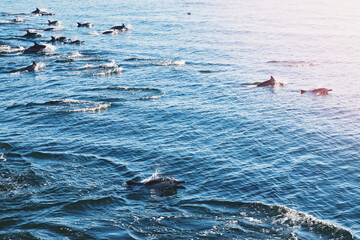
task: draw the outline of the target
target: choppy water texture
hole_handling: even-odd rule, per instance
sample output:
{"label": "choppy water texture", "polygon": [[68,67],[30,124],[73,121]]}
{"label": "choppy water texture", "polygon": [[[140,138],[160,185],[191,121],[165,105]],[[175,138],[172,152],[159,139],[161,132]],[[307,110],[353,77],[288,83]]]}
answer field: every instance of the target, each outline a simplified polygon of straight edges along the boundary
{"label": "choppy water texture", "polygon": [[[360,26],[359,3],[355,1],[287,1],[283,0],[207,1],[144,1],[23,1],[2,0],[0,22],[0,231],[0,239],[314,239],[360,239],[360,173],[359,169],[360,129]],[[170,177],[185,181],[184,188],[170,189],[156,189],[126,186],[126,180],[139,181],[155,176]],[[34,45],[32,39],[21,38],[29,28],[44,35],[34,41],[47,44],[46,50],[33,54],[23,54],[24,50]],[[286,87],[249,87],[252,83],[268,80],[271,74]],[[300,89],[308,90],[323,86],[334,90],[328,95],[300,94]],[[46,43],[52,36],[86,41],[82,44]],[[101,33],[123,23],[129,27],[128,31],[105,34]],[[52,16],[29,15],[37,7],[56,14]],[[42,65],[33,72],[18,70],[30,65],[34,61]],[[77,28],[77,21],[94,23],[93,28]],[[62,25],[48,26],[48,21],[60,20]],[[20,17],[24,22],[11,21]]]}

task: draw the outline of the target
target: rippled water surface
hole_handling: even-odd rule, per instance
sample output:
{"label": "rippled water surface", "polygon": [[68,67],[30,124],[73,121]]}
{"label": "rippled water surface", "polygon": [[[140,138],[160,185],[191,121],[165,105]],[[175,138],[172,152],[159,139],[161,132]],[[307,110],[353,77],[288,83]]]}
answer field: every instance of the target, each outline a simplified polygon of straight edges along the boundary
{"label": "rippled water surface", "polygon": [[[172,1],[151,0],[129,1],[18,1],[2,0],[0,22],[0,231],[0,239],[314,239],[360,239],[360,173],[359,169],[360,129],[360,26],[359,3],[355,1],[287,1],[283,0],[207,1],[202,0]],[[187,182],[178,188],[160,189],[127,186],[126,181],[140,181],[156,177],[172,177]],[[24,54],[24,50],[34,45],[33,39],[22,38],[28,28],[44,35],[34,41],[47,46],[39,53]],[[268,80],[272,74],[276,80],[287,84],[282,87],[254,87],[253,83]],[[52,36],[85,41],[82,45],[48,43]],[[320,87],[332,89],[328,95],[319,96],[311,93],[300,94],[300,89],[308,90]],[[129,31],[101,34],[106,30],[124,23]],[[56,14],[50,17],[30,14],[37,7]],[[35,73],[23,68],[30,65],[33,60],[38,64]],[[77,27],[77,22],[95,24],[92,28]],[[60,20],[62,24],[55,26],[47,25],[48,21]],[[20,17],[24,22],[11,22]]]}

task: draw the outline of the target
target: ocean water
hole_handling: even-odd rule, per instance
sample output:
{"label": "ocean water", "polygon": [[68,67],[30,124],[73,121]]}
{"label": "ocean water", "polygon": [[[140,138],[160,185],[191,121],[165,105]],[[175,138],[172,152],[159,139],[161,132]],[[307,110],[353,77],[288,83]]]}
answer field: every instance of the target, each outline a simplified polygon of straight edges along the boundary
{"label": "ocean water", "polygon": [[[360,18],[358,1],[261,0],[241,1],[199,0],[79,1],[57,0],[19,1],[1,0],[0,16],[0,239],[360,239],[360,80]],[[34,41],[44,43],[54,36],[86,41],[80,45],[48,43],[44,52],[24,55],[23,50],[33,45],[34,39],[22,38],[28,28],[44,35]],[[181,188],[157,189],[126,186],[126,180],[140,181],[155,177],[172,177],[186,182]],[[271,75],[279,81],[287,84],[283,87],[253,87],[253,83],[268,80]],[[300,94],[300,89],[310,90],[319,87],[333,89],[328,95]],[[130,30],[108,35],[101,32],[124,23]],[[56,14],[50,17],[30,14],[37,7]],[[36,72],[16,71],[30,65],[34,61],[40,64]],[[63,22],[52,31],[46,31],[48,19]],[[77,28],[77,22],[89,22],[95,25],[91,28]],[[10,23],[15,17],[23,18],[24,22]]]}

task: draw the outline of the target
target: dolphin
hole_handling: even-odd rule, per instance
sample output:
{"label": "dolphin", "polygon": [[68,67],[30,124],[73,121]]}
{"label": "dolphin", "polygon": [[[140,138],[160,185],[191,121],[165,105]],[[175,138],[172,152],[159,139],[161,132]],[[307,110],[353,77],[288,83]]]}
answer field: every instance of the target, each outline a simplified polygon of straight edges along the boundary
{"label": "dolphin", "polygon": [[315,93],[317,95],[328,95],[328,92],[331,91],[332,91],[332,89],[322,88],[316,88],[318,89],[306,90],[300,90],[300,93],[303,94],[307,92]]}
{"label": "dolphin", "polygon": [[47,12],[44,11],[39,9],[40,8],[36,8],[36,10],[30,13],[34,14],[45,15],[52,16],[50,15],[55,15],[55,14]]}
{"label": "dolphin", "polygon": [[43,29],[43,31],[53,31],[57,28],[50,27],[50,28]]}
{"label": "dolphin", "polygon": [[49,42],[53,42],[51,43],[58,42],[66,43],[70,41],[70,39],[66,37],[60,37],[56,38],[53,36],[51,36],[51,40],[47,41]]}
{"label": "dolphin", "polygon": [[35,71],[37,65],[35,61],[33,61],[32,64],[22,69],[22,71],[26,71],[31,72]]}
{"label": "dolphin", "polygon": [[45,65],[37,64],[34,60],[31,65],[28,66],[17,70],[11,71],[11,73],[20,72],[34,72],[40,70],[41,70],[45,67],[43,66]]}
{"label": "dolphin", "polygon": [[40,52],[46,48],[46,46],[44,45],[39,45],[38,43],[34,42],[34,45],[26,49],[25,49],[23,53],[25,54],[36,53]]}
{"label": "dolphin", "polygon": [[85,22],[86,23],[81,23],[77,22],[78,26],[77,24],[77,27],[89,27],[87,28],[93,27],[93,24]]}
{"label": "dolphin", "polygon": [[36,8],[36,10],[30,13],[36,14],[40,14],[42,11],[38,8]]}
{"label": "dolphin", "polygon": [[78,40],[75,40],[67,42],[69,44],[76,44],[80,45],[80,44],[84,43],[84,41]]}
{"label": "dolphin", "polygon": [[176,179],[169,177],[163,177],[161,178],[157,178],[149,180],[142,182],[127,181],[126,184],[129,186],[144,186],[148,188],[155,189],[173,188],[180,184],[185,183],[185,181],[180,181]]}
{"label": "dolphin", "polygon": [[102,33],[103,34],[114,34],[116,30],[110,29],[112,30],[107,30]]}
{"label": "dolphin", "polygon": [[39,33],[31,32],[29,30],[25,30],[28,32],[24,35],[20,37],[31,38],[39,38],[43,36],[43,35]]}
{"label": "dolphin", "polygon": [[43,66],[38,64],[34,61],[33,60],[32,64],[20,70],[23,72],[27,71],[28,72],[32,72],[37,71],[43,69]]}
{"label": "dolphin", "polygon": [[276,82],[274,78],[273,77],[272,75],[270,78],[271,79],[257,84],[258,87],[267,86],[274,86]]}
{"label": "dolphin", "polygon": [[120,26],[115,26],[110,29],[116,30],[123,31],[123,32],[128,30],[128,28],[123,24]]}
{"label": "dolphin", "polygon": [[60,25],[61,22],[56,20],[57,21],[52,21],[48,20],[48,25]]}
{"label": "dolphin", "polygon": [[15,23],[19,23],[24,22],[24,19],[18,17],[16,18],[11,20],[11,22]]}

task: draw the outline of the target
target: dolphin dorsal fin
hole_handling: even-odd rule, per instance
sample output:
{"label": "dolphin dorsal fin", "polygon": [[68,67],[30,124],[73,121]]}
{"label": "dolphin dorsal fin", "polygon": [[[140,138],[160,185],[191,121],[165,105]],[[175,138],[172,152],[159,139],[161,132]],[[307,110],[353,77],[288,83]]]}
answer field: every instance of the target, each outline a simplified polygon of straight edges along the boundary
{"label": "dolphin dorsal fin", "polygon": [[34,45],[36,46],[40,45],[38,43],[34,41]]}
{"label": "dolphin dorsal fin", "polygon": [[276,80],[272,77],[274,76],[271,76],[270,80]]}
{"label": "dolphin dorsal fin", "polygon": [[33,66],[36,66],[36,62],[34,60],[32,63]]}
{"label": "dolphin dorsal fin", "polygon": [[54,40],[57,39],[53,36],[51,36],[51,40]]}

